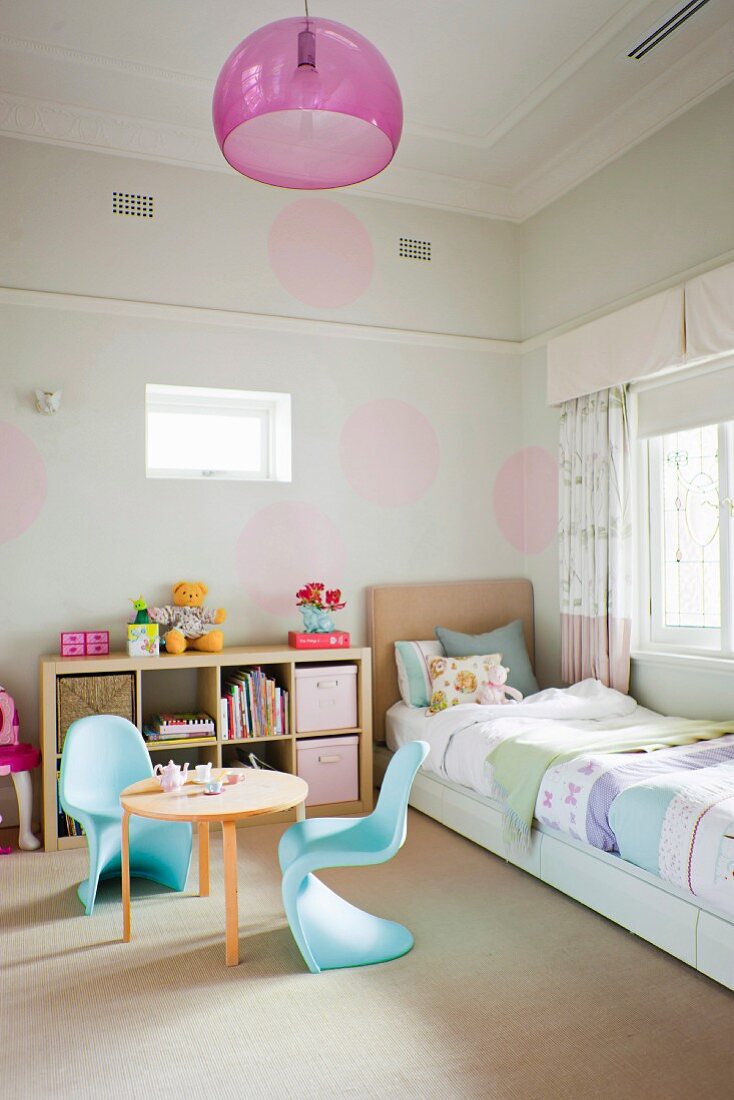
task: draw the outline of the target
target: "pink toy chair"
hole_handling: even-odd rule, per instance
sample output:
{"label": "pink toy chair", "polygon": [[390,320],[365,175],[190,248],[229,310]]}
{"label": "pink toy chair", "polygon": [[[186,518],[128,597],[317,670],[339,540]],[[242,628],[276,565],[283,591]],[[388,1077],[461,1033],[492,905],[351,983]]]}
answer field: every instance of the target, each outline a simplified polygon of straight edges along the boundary
{"label": "pink toy chair", "polygon": [[15,787],[19,813],[19,848],[26,850],[34,850],[40,847],[40,842],[31,831],[32,791],[30,771],[39,765],[41,758],[40,750],[31,745],[19,742],[19,722],[17,709],[13,699],[5,689],[0,686],[0,775],[11,775]]}

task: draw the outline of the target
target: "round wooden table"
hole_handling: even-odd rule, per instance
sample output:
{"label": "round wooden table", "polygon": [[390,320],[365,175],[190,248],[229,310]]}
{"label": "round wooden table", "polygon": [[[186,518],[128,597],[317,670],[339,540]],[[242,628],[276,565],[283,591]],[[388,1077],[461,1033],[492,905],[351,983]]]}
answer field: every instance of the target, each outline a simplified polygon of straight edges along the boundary
{"label": "round wooden table", "polygon": [[[239,963],[236,823],[241,819],[297,808],[297,820],[304,820],[308,786],[304,780],[294,775],[263,769],[243,769],[244,777],[238,784],[226,784],[221,794],[207,795],[203,786],[190,781],[177,791],[164,792],[157,779],[145,779],[130,786],[121,793],[122,819],[122,873],[123,941],[129,943],[131,936],[129,835],[129,822],[131,814],[164,821],[187,821],[197,824],[199,840],[199,896],[209,896],[209,823],[221,822],[223,834],[225,905],[225,956],[228,967]],[[213,778],[226,777],[227,769],[213,770]]]}

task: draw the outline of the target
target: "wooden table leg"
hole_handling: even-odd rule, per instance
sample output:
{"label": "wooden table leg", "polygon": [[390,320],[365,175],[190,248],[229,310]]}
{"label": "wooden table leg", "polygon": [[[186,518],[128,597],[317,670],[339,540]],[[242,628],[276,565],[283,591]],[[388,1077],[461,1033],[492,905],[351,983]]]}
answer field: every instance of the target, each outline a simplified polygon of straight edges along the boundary
{"label": "wooden table leg", "polygon": [[225,957],[227,966],[236,966],[239,962],[238,918],[237,852],[236,824],[232,821],[224,821],[223,828],[224,883],[225,893]]}
{"label": "wooden table leg", "polygon": [[304,821],[306,818],[306,805],[305,800],[296,806],[296,821]]}
{"label": "wooden table leg", "polygon": [[123,925],[123,942],[130,942],[131,936],[130,875],[129,827],[130,823],[130,814],[123,808],[122,823],[121,866],[122,889]]}
{"label": "wooden table leg", "polygon": [[208,897],[210,892],[209,853],[209,822],[200,821],[198,825],[199,855],[199,897]]}

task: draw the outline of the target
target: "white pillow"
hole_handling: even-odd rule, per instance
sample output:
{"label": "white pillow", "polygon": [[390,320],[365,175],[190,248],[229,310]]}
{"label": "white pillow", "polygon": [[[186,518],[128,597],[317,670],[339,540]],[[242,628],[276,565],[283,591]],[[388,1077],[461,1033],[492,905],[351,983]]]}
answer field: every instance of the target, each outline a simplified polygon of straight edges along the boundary
{"label": "white pillow", "polygon": [[428,707],[432,691],[428,663],[430,658],[444,656],[444,649],[442,644],[434,639],[423,641],[395,641],[395,656],[399,689],[403,702],[412,707],[424,708]]}

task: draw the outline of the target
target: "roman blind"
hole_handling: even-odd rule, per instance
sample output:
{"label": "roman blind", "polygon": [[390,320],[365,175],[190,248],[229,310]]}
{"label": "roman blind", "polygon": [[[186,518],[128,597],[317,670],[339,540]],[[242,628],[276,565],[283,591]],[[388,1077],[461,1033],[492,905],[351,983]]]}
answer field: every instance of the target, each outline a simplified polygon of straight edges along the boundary
{"label": "roman blind", "polygon": [[672,376],[639,391],[637,395],[637,436],[643,438],[705,425],[734,420],[734,356],[732,359],[710,364],[706,367],[683,372],[681,377]]}
{"label": "roman blind", "polygon": [[548,341],[548,403],[553,405],[653,374],[682,362],[684,354],[684,304],[683,287],[677,287],[659,293]]}
{"label": "roman blind", "polygon": [[707,272],[685,284],[685,303],[687,360],[734,351],[734,262]]}

